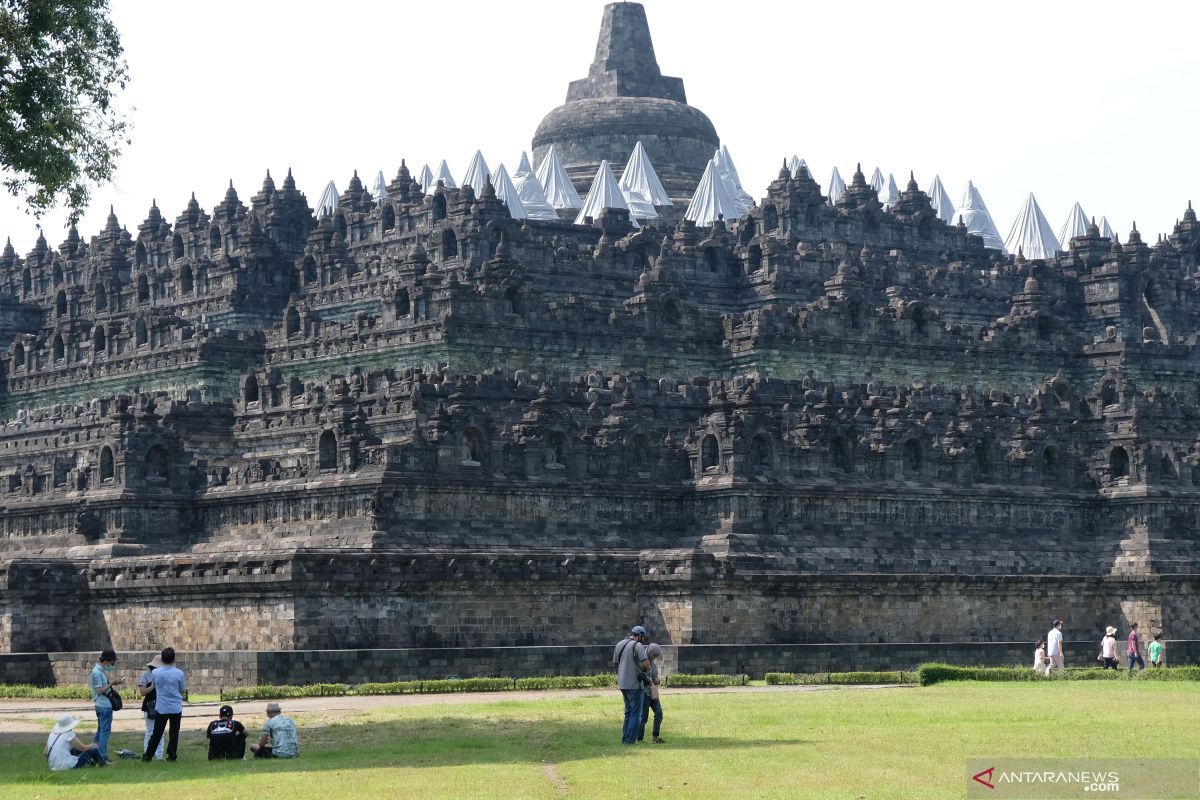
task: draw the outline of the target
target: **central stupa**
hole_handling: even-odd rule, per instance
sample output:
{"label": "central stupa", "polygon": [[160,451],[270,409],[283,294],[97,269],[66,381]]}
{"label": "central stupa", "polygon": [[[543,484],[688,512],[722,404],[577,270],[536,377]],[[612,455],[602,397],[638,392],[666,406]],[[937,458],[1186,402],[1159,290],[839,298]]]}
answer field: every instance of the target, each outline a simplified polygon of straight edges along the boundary
{"label": "central stupa", "polygon": [[542,120],[533,139],[535,161],[539,163],[553,144],[578,191],[586,191],[601,161],[608,160],[619,176],[637,141],[641,141],[671,199],[686,206],[703,173],[706,163],[720,143],[713,125],[703,112],[687,104],[682,78],[663,76],[656,59],[644,7],[637,3],[613,3],[606,6],[594,60],[587,77],[570,82],[565,104],[553,110]]}

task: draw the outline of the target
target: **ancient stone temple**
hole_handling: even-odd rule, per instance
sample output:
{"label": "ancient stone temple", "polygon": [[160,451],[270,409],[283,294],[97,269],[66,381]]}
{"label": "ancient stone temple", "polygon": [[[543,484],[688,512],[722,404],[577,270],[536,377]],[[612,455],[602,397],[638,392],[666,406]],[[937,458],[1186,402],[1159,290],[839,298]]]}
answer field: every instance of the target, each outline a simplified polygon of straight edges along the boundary
{"label": "ancient stone temple", "polygon": [[656,59],[643,5],[623,2],[606,6],[595,55],[587,77],[570,82],[566,103],[551,111],[540,123],[533,139],[535,161],[539,163],[553,144],[578,191],[585,193],[601,161],[608,160],[618,176],[636,143],[641,141],[673,201],[685,208],[720,140],[706,114],[687,104],[682,78],[662,76]]}
{"label": "ancient stone temple", "polygon": [[[860,172],[832,206],[809,174],[783,169],[741,221],[632,227],[625,211],[606,211],[592,225],[514,220],[490,187],[422,191],[402,161],[385,197],[372,197],[355,176],[333,212],[317,219],[290,174],[244,199],[233,187],[208,211],[193,197],[173,220],[154,205],[131,231],[111,214],[103,232],[0,256],[0,652],[0,680],[61,678],[98,648],[203,650],[210,683],[603,671],[612,639],[635,620],[649,626],[680,670],[713,671],[908,666],[925,658],[1015,663],[1056,615],[1068,618],[1068,640],[1134,620],[1175,640],[1200,638],[1200,396],[1200,224],[1190,206],[1171,234],[1151,246],[1134,229],[1121,244],[1091,227],[1050,260],[1005,257],[959,226],[941,224],[915,179],[886,212]],[[685,108],[679,82],[658,76],[647,35],[623,27],[642,10],[629,4],[607,14],[597,67],[567,105],[634,97],[647,113],[661,100]],[[702,165],[716,139],[706,119],[678,151],[681,180]],[[602,154],[584,125],[579,159]],[[573,136],[564,114],[555,143]]]}

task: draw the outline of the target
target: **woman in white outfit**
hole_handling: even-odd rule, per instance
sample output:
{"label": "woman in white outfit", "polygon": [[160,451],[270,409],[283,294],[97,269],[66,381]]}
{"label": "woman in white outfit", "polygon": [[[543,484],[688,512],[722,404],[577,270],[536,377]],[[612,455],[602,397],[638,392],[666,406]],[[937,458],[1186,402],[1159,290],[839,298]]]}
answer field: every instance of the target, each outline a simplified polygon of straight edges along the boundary
{"label": "woman in white outfit", "polygon": [[[154,728],[155,718],[149,714],[154,709],[155,701],[155,693],[152,691],[144,696],[142,707],[145,723],[145,732],[143,746],[143,753],[148,745]],[[160,655],[156,654],[152,660],[147,663],[147,669],[138,677],[138,687],[148,687],[152,686],[151,675],[154,669],[164,666]],[[163,750],[164,743],[161,739],[154,757],[158,760],[163,760],[164,756]]]}

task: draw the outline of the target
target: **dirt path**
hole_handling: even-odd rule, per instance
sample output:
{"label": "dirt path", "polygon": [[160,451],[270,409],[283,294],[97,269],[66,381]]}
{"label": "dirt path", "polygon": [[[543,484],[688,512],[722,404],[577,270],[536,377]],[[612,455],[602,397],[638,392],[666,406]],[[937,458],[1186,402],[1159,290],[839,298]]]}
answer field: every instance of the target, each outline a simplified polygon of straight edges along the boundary
{"label": "dirt path", "polygon": [[[363,712],[381,708],[438,705],[481,704],[512,701],[594,697],[612,697],[616,690],[568,690],[483,692],[438,694],[323,697],[288,699],[279,701],[286,713],[320,718],[321,723],[338,721]],[[30,734],[45,734],[54,720],[64,713],[71,713],[86,722],[95,720],[91,702],[75,700],[20,700],[0,699],[0,745],[18,739],[27,740]],[[703,694],[824,691],[903,688],[892,686],[767,686],[671,689],[671,694]],[[184,731],[203,731],[224,703],[213,701],[185,705],[182,727]],[[128,732],[144,730],[144,720],[138,707],[128,707],[114,714],[113,731]],[[242,701],[232,703],[239,718],[257,723],[267,701]]]}

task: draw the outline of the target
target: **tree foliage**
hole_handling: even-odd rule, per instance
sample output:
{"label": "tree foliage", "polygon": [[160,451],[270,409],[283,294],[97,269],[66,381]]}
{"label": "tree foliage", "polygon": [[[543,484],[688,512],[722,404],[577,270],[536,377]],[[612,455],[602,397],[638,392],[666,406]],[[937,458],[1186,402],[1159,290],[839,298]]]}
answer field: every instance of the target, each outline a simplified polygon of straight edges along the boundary
{"label": "tree foliage", "polygon": [[74,223],[88,204],[91,185],[112,179],[121,144],[128,144],[126,119],[113,106],[114,95],[127,82],[127,66],[117,30],[108,15],[107,0],[0,0],[0,167],[4,172],[3,186],[15,197],[23,197],[30,211],[39,217],[62,199]]}

